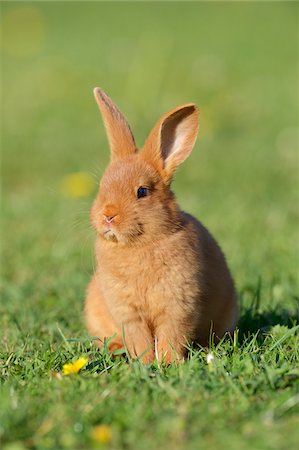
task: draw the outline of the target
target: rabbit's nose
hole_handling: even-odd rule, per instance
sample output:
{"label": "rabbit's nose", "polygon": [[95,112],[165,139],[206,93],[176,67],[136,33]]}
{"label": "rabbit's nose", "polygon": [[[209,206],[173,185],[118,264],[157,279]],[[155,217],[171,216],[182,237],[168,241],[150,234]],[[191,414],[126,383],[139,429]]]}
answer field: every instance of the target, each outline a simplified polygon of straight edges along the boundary
{"label": "rabbit's nose", "polygon": [[115,216],[116,215],[105,215],[104,213],[104,219],[107,224],[109,224],[113,223]]}
{"label": "rabbit's nose", "polygon": [[103,221],[106,226],[110,226],[116,224],[117,221],[118,223],[118,212],[115,206],[108,204],[110,205],[105,205],[105,206],[102,211],[103,217]]}

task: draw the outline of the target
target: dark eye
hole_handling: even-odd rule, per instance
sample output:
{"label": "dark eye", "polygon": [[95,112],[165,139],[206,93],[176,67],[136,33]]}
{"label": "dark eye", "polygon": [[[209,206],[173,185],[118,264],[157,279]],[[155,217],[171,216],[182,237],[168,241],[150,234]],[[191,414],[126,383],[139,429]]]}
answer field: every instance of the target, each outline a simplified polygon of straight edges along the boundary
{"label": "dark eye", "polygon": [[149,188],[142,186],[138,188],[137,193],[137,197],[138,199],[144,197],[146,197],[149,193]]}

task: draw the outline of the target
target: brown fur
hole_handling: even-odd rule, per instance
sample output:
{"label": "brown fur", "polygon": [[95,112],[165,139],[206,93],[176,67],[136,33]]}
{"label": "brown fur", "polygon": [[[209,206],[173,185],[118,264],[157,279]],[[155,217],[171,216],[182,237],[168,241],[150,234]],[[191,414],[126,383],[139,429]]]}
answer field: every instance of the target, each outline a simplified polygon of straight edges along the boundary
{"label": "brown fur", "polygon": [[[181,211],[170,188],[170,183],[176,168],[191,152],[198,132],[198,111],[195,105],[189,104],[178,107],[162,117],[153,129],[141,151],[137,152],[135,142],[126,120],[108,96],[97,87],[94,92],[104,119],[112,154],[111,162],[101,180],[99,193],[92,207],[91,220],[97,233],[96,250],[97,268],[88,287],[85,305],[85,318],[89,333],[99,338],[99,348],[108,337],[110,350],[126,347],[131,357],[140,357],[146,362],[152,361],[155,357],[168,363],[186,354],[186,341],[192,341],[207,346],[211,330],[220,338],[227,332],[233,332],[237,318],[237,305],[234,285],[223,254],[217,243],[203,225],[191,216]],[[149,188],[149,195],[138,199],[136,194],[140,185]]]}

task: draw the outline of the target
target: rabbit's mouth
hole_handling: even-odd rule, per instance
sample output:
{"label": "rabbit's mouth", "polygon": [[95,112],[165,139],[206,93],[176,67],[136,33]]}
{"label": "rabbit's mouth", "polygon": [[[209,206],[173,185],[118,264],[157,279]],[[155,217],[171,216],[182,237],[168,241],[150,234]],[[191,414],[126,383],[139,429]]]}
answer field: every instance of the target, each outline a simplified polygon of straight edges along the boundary
{"label": "rabbit's mouth", "polygon": [[118,239],[114,231],[115,230],[109,229],[105,231],[104,231],[103,235],[105,239],[110,240],[114,242],[118,242]]}

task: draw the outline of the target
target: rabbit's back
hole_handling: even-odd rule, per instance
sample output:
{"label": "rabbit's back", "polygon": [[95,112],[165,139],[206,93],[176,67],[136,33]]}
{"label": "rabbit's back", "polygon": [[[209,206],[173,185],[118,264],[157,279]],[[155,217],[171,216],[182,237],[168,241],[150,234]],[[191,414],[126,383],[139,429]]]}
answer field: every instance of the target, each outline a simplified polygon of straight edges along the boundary
{"label": "rabbit's back", "polygon": [[196,341],[204,345],[208,344],[208,339],[210,334],[210,330],[213,330],[217,336],[222,337],[225,332],[232,332],[236,325],[238,317],[237,297],[233,280],[224,255],[218,243],[204,225],[189,214],[184,213],[188,227],[193,230],[192,237],[196,246],[199,264],[199,274],[198,279],[200,286],[200,295],[198,299],[198,305],[200,312],[200,319],[197,324]]}

